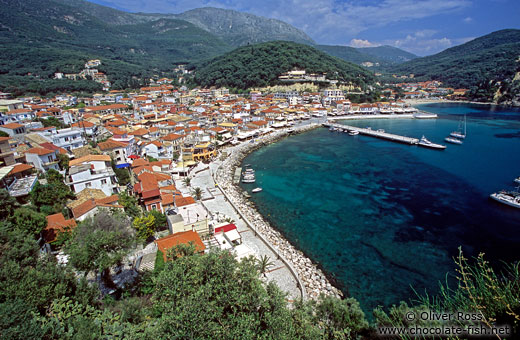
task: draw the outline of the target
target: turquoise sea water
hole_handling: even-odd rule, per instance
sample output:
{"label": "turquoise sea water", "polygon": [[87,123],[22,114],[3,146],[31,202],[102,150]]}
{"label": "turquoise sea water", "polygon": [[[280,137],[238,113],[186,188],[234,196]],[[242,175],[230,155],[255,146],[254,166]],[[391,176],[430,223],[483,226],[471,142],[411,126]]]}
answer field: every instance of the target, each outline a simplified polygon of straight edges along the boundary
{"label": "turquoise sea water", "polygon": [[419,138],[423,135],[435,142],[441,142],[451,131],[456,130],[463,115],[467,115],[467,137],[463,145],[448,144],[447,150],[439,151],[399,144],[364,136],[352,136],[322,128],[288,138],[254,152],[243,161],[256,169],[257,183],[241,185],[247,191],[260,186],[264,191],[253,195],[252,199],[261,213],[294,244],[322,266],[328,275],[336,279],[341,289],[358,299],[367,313],[378,305],[387,306],[416,297],[411,287],[420,292],[436,293],[439,281],[445,281],[446,273],[454,270],[453,257],[460,245],[467,256],[474,256],[483,251],[491,261],[520,259],[520,210],[501,205],[487,198],[490,193],[503,189],[514,189],[513,178],[520,176],[520,110],[456,104],[427,104],[420,108],[440,115],[437,120],[416,120],[410,119],[350,121],[346,124],[378,129]]}

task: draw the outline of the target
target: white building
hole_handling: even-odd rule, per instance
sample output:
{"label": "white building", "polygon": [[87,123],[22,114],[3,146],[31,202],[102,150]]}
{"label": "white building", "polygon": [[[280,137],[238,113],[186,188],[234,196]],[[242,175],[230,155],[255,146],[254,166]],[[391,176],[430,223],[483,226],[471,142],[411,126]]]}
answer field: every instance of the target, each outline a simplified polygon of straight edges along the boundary
{"label": "white building", "polygon": [[36,148],[32,148],[26,151],[25,155],[27,163],[31,163],[34,167],[40,171],[45,172],[51,169],[58,171],[60,170],[58,162],[58,150],[52,150],[38,147]]}
{"label": "white building", "polygon": [[68,151],[81,147],[87,144],[85,139],[83,136],[83,130],[78,128],[67,128],[65,129],[42,133],[42,137],[43,136],[50,140],[53,144],[57,146],[65,149]]}
{"label": "white building", "polygon": [[77,159],[69,161],[69,176],[65,184],[69,185],[74,192],[78,193],[87,188],[100,189],[108,196],[118,192],[118,186],[115,174],[110,165],[111,159],[109,155],[88,155]]}

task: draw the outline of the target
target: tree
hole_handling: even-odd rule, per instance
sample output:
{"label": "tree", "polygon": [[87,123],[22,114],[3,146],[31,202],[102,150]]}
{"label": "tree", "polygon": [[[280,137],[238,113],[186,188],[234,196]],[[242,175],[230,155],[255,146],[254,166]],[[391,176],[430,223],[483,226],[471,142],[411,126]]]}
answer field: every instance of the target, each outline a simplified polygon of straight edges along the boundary
{"label": "tree", "polygon": [[5,220],[10,216],[12,215],[15,210],[18,206],[18,204],[15,198],[11,196],[10,195],[8,191],[4,189],[0,189],[0,220]]}
{"label": "tree", "polygon": [[155,219],[154,225],[155,231],[159,231],[164,229],[167,224],[167,219],[166,215],[157,210],[153,210],[148,213],[148,214],[153,216]]}
{"label": "tree", "polygon": [[48,175],[48,184],[42,185],[37,182],[30,194],[30,200],[33,205],[37,207],[39,211],[48,215],[54,213],[61,212],[67,201],[76,197],[69,187],[59,180],[57,175]]}
{"label": "tree", "polygon": [[0,131],[0,137],[10,137],[9,134],[3,131]]}
{"label": "tree", "polygon": [[193,189],[192,194],[196,200],[200,200],[202,198],[203,192],[201,188],[199,187],[197,187]]}
{"label": "tree", "polygon": [[59,153],[61,154],[58,154],[59,165],[61,169],[68,171],[69,167],[69,159],[68,155]]}
{"label": "tree", "polygon": [[78,270],[83,271],[85,275],[92,271],[97,273],[101,271],[101,276],[107,287],[115,288],[110,273],[110,268],[116,264],[120,263],[124,257],[133,246],[135,239],[131,228],[129,228],[129,221],[121,217],[116,217],[111,215],[104,210],[93,217],[82,222],[79,226],[74,229],[74,236],[65,246],[66,253],[70,255],[70,264]]}
{"label": "tree", "polygon": [[270,267],[272,267],[274,264],[267,255],[263,255],[265,256],[261,256],[260,259],[257,259],[257,268],[260,273],[261,274],[265,277],[266,277],[266,273]]}
{"label": "tree", "polygon": [[183,180],[184,184],[188,187],[190,186],[191,182],[191,178],[189,177],[185,177]]}
{"label": "tree", "polygon": [[119,195],[119,203],[123,206],[125,211],[129,216],[134,217],[141,215],[142,211],[139,206],[136,198],[125,193],[126,192],[121,192]]}
{"label": "tree", "polygon": [[148,215],[144,215],[139,217],[134,218],[133,225],[136,230],[138,238],[144,241],[150,237],[154,235],[155,229],[155,217],[149,213]]}
{"label": "tree", "polygon": [[40,234],[47,225],[47,220],[45,216],[41,213],[35,211],[25,207],[23,207],[16,210],[13,215],[12,220],[13,224],[18,228],[24,232],[28,234],[32,235],[36,237]]}

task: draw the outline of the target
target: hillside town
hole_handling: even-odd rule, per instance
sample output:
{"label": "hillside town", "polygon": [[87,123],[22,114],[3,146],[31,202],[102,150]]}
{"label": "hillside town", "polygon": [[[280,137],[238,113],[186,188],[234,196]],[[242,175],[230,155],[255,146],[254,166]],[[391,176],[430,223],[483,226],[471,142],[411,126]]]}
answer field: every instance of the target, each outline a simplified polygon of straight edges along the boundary
{"label": "hillside town", "polygon": [[[233,94],[226,88],[195,89],[177,88],[168,84],[169,79],[164,78],[156,81],[154,85],[135,92],[114,91],[85,98],[64,94],[48,99],[36,97],[0,100],[1,161],[0,186],[22,205],[29,204],[35,187],[47,183],[49,175],[58,173],[75,198],[69,199],[61,212],[48,214],[47,223],[38,240],[41,251],[54,254],[66,262],[68,257],[60,250],[60,234],[70,231],[80,223],[102,211],[124,212],[131,208],[123,202],[129,200],[138,205],[138,215],[153,212],[165,215],[167,224],[156,230],[147,244],[136,250],[127,258],[126,270],[132,273],[154,269],[157,251],[165,255],[174,245],[194,243],[198,252],[204,252],[214,247],[231,251],[240,258],[249,256],[277,258],[279,273],[273,272],[269,276],[294,298],[308,294],[315,299],[321,293],[341,295],[326,279],[322,272],[267,224],[254,210],[250,211],[242,191],[233,180],[232,172],[248,149],[302,129],[313,128],[328,118],[361,115],[409,115],[417,111],[402,100],[355,104],[346,99],[346,93],[336,87],[313,93],[292,91],[272,93],[251,91],[249,96]],[[436,81],[414,84],[400,84],[387,90],[386,98],[397,98],[400,90],[408,98],[446,94]],[[120,281],[131,280],[135,274]]]}

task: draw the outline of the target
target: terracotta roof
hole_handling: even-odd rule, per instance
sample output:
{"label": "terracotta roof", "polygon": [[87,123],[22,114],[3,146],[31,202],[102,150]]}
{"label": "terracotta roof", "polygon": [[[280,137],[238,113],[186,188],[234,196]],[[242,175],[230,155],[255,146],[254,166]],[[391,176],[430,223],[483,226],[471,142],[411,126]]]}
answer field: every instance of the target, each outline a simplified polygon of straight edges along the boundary
{"label": "terracotta roof", "polygon": [[73,216],[77,219],[96,207],[96,204],[94,199],[89,199],[72,209]]}
{"label": "terracotta roof", "polygon": [[118,148],[123,148],[127,146],[129,144],[122,142],[108,139],[107,141],[98,143],[98,145],[99,149],[103,151],[110,150]]}
{"label": "terracotta roof", "polygon": [[26,151],[26,155],[27,153],[40,155],[40,156],[54,153],[56,151],[43,148],[32,148]]}
{"label": "terracotta roof", "polygon": [[47,221],[47,226],[43,232],[43,237],[47,243],[54,242],[56,239],[59,233],[69,228],[73,229],[77,225],[74,219],[70,219],[66,220],[62,213],[54,214],[46,217]]}
{"label": "terracotta roof", "polygon": [[161,138],[164,141],[173,141],[183,137],[182,135],[173,133],[171,133]]}
{"label": "terracotta roof", "polygon": [[175,199],[175,205],[176,207],[180,207],[196,203],[192,196],[187,196],[186,197],[180,196],[176,196]]}
{"label": "terracotta roof", "polygon": [[95,125],[95,124],[88,121],[82,121],[84,122],[79,122],[71,124],[71,127],[88,128],[94,127]]}
{"label": "terracotta roof", "polygon": [[112,104],[110,105],[105,105],[97,106],[85,107],[85,110],[88,111],[100,111],[107,110],[122,109],[126,109],[129,107],[123,104]]}
{"label": "terracotta roof", "polygon": [[111,161],[111,160],[110,156],[106,155],[87,155],[77,159],[72,160],[69,162],[69,166],[72,166],[77,165],[83,163],[95,161]]}
{"label": "terracotta roof", "polygon": [[149,163],[146,159],[140,158],[133,161],[131,166],[134,167],[150,165]]}
{"label": "terracotta roof", "polygon": [[54,144],[47,142],[45,143],[41,143],[40,146],[47,149],[55,151],[58,150],[60,154],[67,154],[67,151],[63,148],[54,145]]}
{"label": "terracotta roof", "polygon": [[10,124],[5,124],[0,126],[0,127],[10,129],[15,129],[25,126],[17,123],[8,123]]}
{"label": "terracotta roof", "polygon": [[11,137],[0,137],[0,142],[7,141],[11,139]]}
{"label": "terracotta roof", "polygon": [[33,165],[25,164],[16,164],[9,174],[13,174],[18,173],[29,170],[34,168],[34,166]]}
{"label": "terracotta roof", "polygon": [[174,195],[172,194],[161,194],[161,202],[163,206],[168,205],[170,205],[174,203]]}
{"label": "terracotta roof", "polygon": [[186,231],[184,232],[176,233],[162,238],[155,241],[159,250],[163,253],[164,260],[167,261],[167,254],[168,250],[179,244],[188,244],[193,243],[195,246],[197,252],[203,252],[206,248],[199,236],[195,231]]}

